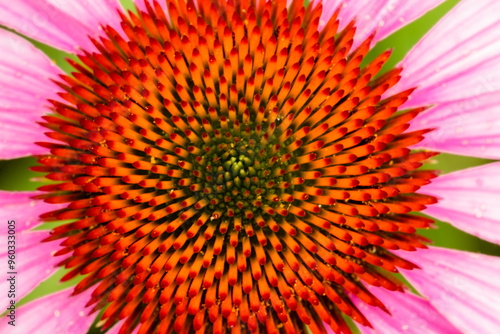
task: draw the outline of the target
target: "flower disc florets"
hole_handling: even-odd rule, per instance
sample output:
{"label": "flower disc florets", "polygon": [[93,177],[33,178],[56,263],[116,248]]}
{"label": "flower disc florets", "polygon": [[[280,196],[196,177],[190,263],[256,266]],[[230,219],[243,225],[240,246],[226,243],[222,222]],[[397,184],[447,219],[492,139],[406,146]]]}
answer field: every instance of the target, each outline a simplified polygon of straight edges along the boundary
{"label": "flower disc florets", "polygon": [[43,215],[44,220],[74,220],[54,229],[50,240],[65,238],[57,255],[71,254],[60,264],[72,269],[63,279],[86,275],[75,289],[75,294],[96,285],[90,305],[97,311],[108,305],[102,316],[104,329],[123,318],[122,333],[140,325],[140,333],[236,332],[302,333],[306,323],[314,333],[323,333],[327,325],[337,332],[347,329],[342,313],[365,325],[369,323],[350,301],[351,294],[369,304],[385,308],[361,282],[394,290],[402,288],[388,272],[397,272],[397,267],[412,269],[414,265],[392,254],[389,250],[425,247],[415,229],[431,225],[432,221],[409,213],[436,201],[432,197],[415,194],[435,173],[415,170],[434,153],[412,152],[408,147],[420,141],[425,131],[407,133],[408,122],[424,109],[396,113],[412,91],[392,96],[384,95],[399,79],[399,69],[374,78],[390,55],[386,52],[364,67],[359,67],[370,47],[371,37],[353,51],[354,23],[338,33],[336,15],[319,31],[322,5],[303,7],[301,0],[287,6],[286,1],[260,2],[205,1],[168,3],[168,14],[155,2],[148,4],[148,12],[123,18],[123,35],[105,26],[106,37],[94,42],[97,52],[82,52],[72,77],[63,76],[61,101],[52,101],[55,116],[45,116],[48,136],[59,143],[39,143],[51,149],[51,155],[40,158],[37,170],[49,173],[46,178],[60,182],[40,188],[48,194],[39,197],[50,203],[68,203],[65,208]]}

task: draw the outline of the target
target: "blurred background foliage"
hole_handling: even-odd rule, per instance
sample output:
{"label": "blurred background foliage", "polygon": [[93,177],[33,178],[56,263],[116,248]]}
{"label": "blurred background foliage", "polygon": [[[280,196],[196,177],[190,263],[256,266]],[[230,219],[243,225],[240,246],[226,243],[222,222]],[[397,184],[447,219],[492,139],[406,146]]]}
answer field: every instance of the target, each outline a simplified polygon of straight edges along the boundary
{"label": "blurred background foliage", "polygon": [[[404,56],[438,20],[460,1],[458,0],[448,0],[437,8],[431,11],[421,18],[378,43],[368,55],[366,62],[370,61],[382,52],[389,49],[393,50],[391,58],[383,70],[387,70],[394,67]],[[458,230],[446,223],[438,221],[435,229],[420,231],[423,235],[432,240],[434,245],[495,255],[500,255],[500,246],[489,243]],[[29,168],[37,163],[32,157],[0,162],[0,190],[35,190],[40,184],[41,174],[30,171]],[[446,173],[483,164],[489,162],[488,160],[445,154],[441,154],[434,158],[432,162],[423,167],[425,168],[436,169]],[[41,296],[76,284],[78,277],[63,284],[57,283],[66,272],[65,270],[59,270],[54,276],[44,282],[20,303],[24,303]],[[71,68],[64,59],[69,57],[76,59],[75,57],[40,43],[31,41],[65,71],[69,72]],[[133,10],[133,0],[120,0],[126,9]],[[52,228],[54,223],[46,224],[43,228]],[[91,333],[98,332],[94,328]]]}

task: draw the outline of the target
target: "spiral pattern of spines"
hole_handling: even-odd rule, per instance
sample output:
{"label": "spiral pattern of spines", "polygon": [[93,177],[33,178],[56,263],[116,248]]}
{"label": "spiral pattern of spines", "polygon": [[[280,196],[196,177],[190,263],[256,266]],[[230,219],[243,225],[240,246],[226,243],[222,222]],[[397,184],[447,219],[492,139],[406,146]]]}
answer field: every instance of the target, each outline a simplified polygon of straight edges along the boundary
{"label": "spiral pattern of spines", "polygon": [[199,2],[198,7],[185,1],[169,2],[166,14],[157,2],[147,3],[147,13],[123,15],[123,36],[110,27],[105,27],[106,37],[94,42],[98,52],[82,52],[72,77],[62,76],[60,97],[67,103],[51,101],[58,116],[44,116],[48,136],[62,144],[39,143],[51,149],[51,156],[41,157],[36,170],[49,173],[46,178],[61,182],[40,188],[48,193],[39,197],[50,203],[70,203],[67,208],[42,215],[44,220],[78,220],[55,228],[50,240],[65,238],[57,255],[72,254],[60,263],[71,270],[63,279],[87,275],[75,288],[76,294],[96,284],[91,302],[94,312],[109,304],[102,316],[104,329],[113,325],[119,319],[125,319],[121,332],[128,332],[140,323],[139,333],[198,332],[238,332],[301,333],[306,323],[314,333],[325,333],[324,323],[337,332],[348,332],[342,313],[367,326],[368,321],[348,299],[352,293],[368,304],[386,308],[362,286],[361,281],[392,290],[401,289],[399,284],[388,272],[397,272],[397,267],[411,269],[415,266],[389,252],[396,249],[411,250],[424,246],[425,239],[415,234],[417,228],[428,227],[433,221],[408,213],[422,210],[436,199],[414,193],[436,175],[431,171],[416,171],[434,153],[409,151],[408,147],[419,142],[426,131],[406,133],[408,122],[424,109],[396,113],[412,91],[380,99],[400,79],[398,68],[375,78],[391,53],[385,52],[364,68],[359,67],[370,47],[371,37],[351,53],[354,23],[337,33],[338,23],[334,15],[320,32],[318,28],[322,5],[303,7],[301,1],[295,1],[287,8],[286,1]]}

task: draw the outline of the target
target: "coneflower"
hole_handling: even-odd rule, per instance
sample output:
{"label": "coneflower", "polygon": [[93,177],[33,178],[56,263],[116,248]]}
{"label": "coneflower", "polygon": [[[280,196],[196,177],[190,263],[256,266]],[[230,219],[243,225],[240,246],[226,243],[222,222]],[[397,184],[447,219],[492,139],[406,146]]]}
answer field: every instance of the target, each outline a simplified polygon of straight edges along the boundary
{"label": "coneflower", "polygon": [[[32,168],[53,182],[39,188],[32,198],[58,207],[35,203],[41,222],[67,221],[46,233],[30,232],[29,244],[59,240],[39,246],[55,251],[49,263],[69,269],[61,281],[83,277],[71,292],[80,309],[70,328],[51,328],[57,332],[85,332],[87,314],[99,313],[97,326],[104,330],[145,333],[306,333],[351,333],[346,316],[365,328],[372,327],[384,333],[396,330],[380,324],[386,316],[398,325],[426,307],[434,317],[418,316],[427,323],[440,322],[440,327],[429,325],[433,332],[448,333],[471,329],[444,313],[450,323],[426,301],[410,294],[394,274],[403,270],[418,290],[427,291],[425,273],[434,273],[427,265],[448,263],[438,249],[427,249],[428,240],[418,234],[418,229],[433,226],[433,220],[418,214],[443,196],[438,184],[418,190],[438,175],[435,171],[418,169],[437,152],[412,149],[442,123],[411,122],[440,100],[425,97],[411,80],[401,79],[404,66],[380,74],[391,53],[386,51],[364,66],[363,60],[385,28],[357,31],[356,14],[331,2],[303,5],[303,1],[179,1],[145,2],[137,13],[120,11],[120,27],[99,20],[103,32],[78,51],[78,60],[68,60],[75,72],[50,78],[58,87],[46,98],[51,105],[39,122],[49,140],[32,135],[39,148],[33,150],[40,164]],[[59,293],[55,317],[59,317],[68,293]],[[403,323],[402,329],[421,333],[422,328]],[[437,217],[447,214],[437,204]],[[440,1],[428,1],[427,10]]]}

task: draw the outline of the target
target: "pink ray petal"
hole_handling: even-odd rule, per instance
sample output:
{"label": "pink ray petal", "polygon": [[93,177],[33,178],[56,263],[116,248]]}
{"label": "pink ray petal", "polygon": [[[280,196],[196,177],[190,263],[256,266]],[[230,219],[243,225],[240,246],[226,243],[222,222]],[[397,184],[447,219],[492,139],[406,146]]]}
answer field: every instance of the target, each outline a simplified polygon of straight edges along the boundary
{"label": "pink ray petal", "polygon": [[2,318],[0,324],[0,332],[5,333],[23,334],[30,333],[57,334],[82,334],[87,333],[95,318],[95,315],[88,316],[88,309],[85,309],[85,304],[90,300],[92,290],[90,289],[76,296],[70,296],[74,288],[69,288],[40,298],[20,307],[17,311],[16,322],[16,327],[10,326],[6,320],[9,319]]}
{"label": "pink ray petal", "polygon": [[500,163],[493,163],[482,166],[468,169],[443,175],[433,180],[431,184],[425,186],[421,192],[439,198],[438,203],[430,206],[425,210],[425,213],[440,220],[447,222],[460,229],[488,241],[500,244]]}
{"label": "pink ray petal", "polygon": [[392,92],[418,87],[404,106],[409,107],[428,105],[437,105],[414,120],[414,128],[430,127],[439,128],[418,146],[453,153],[489,158],[500,158],[500,131],[497,126],[500,113],[498,106],[500,87],[500,18],[497,14],[500,10],[500,2],[493,0],[487,0],[479,2],[472,0],[464,0],[448,13],[408,54],[400,65],[404,68],[401,80]]}
{"label": "pink ray petal", "polygon": [[74,52],[80,48],[91,50],[95,49],[88,36],[96,37],[102,32],[100,24],[109,24],[119,28],[120,19],[116,9],[121,9],[120,1],[114,0],[62,1],[58,0],[30,0],[14,1],[0,0],[0,7],[1,14],[0,23],[29,37],[68,52]]}
{"label": "pink ray petal", "polygon": [[60,209],[61,205],[48,204],[40,200],[35,200],[31,197],[42,194],[42,192],[32,191],[13,192],[9,191],[0,191],[0,217],[5,221],[14,219],[18,223],[16,224],[18,231],[27,231],[39,225],[40,223],[39,216],[44,213]]}
{"label": "pink ray petal", "polygon": [[[0,219],[5,222],[5,228],[7,228],[7,222],[15,221],[15,232],[16,250],[14,270],[9,268],[7,247],[0,248],[0,270],[5,273],[14,271],[18,273],[19,280],[17,288],[17,300],[19,300],[30,292],[41,282],[53,274],[56,270],[55,265],[64,259],[62,258],[55,258],[52,254],[58,247],[53,243],[41,243],[41,241],[49,236],[49,231],[30,231],[30,229],[40,224],[39,215],[43,213],[52,211],[62,207],[59,205],[48,204],[41,201],[31,199],[31,197],[40,194],[40,192],[16,192],[0,191]],[[0,280],[0,289],[7,291],[8,285],[8,281]],[[4,239],[6,243],[8,239]]]}
{"label": "pink ray petal", "polygon": [[441,152],[493,159],[500,159],[500,115],[498,107],[500,103],[500,95],[498,91],[494,93],[484,94],[472,99],[466,99],[440,104],[418,116],[412,123],[411,130],[417,130],[427,128],[437,128],[432,132],[426,134],[425,139],[413,148],[423,148]]}
{"label": "pink ray petal", "polygon": [[320,27],[323,27],[338,7],[342,5],[342,9],[340,13],[340,24],[339,28],[342,29],[355,19],[357,28],[356,33],[353,49],[374,32],[376,31],[374,42],[379,41],[408,24],[417,19],[430,10],[444,2],[444,0],[384,0],[380,1],[366,0],[323,0],[324,11],[320,23]]}
{"label": "pink ray petal", "polygon": [[368,290],[376,296],[386,307],[391,314],[385,312],[379,308],[368,305],[354,296],[351,299],[358,308],[367,318],[370,322],[373,328],[366,327],[358,325],[358,328],[362,334],[391,333],[406,333],[410,334],[433,333],[437,333],[457,334],[461,333],[441,315],[428,301],[409,292],[404,293],[397,291],[391,291],[381,288],[369,286]]}
{"label": "pink ray petal", "polygon": [[38,154],[45,154],[49,151],[33,143],[37,141],[47,141],[47,137],[43,134],[44,129],[35,122],[42,120],[40,116],[49,111],[44,107],[48,104],[47,99],[57,99],[57,86],[49,80],[55,78],[60,71],[42,52],[34,48],[32,44],[15,34],[2,29],[0,33],[0,49],[3,53],[0,62],[0,159],[9,159]]}
{"label": "pink ray petal", "polygon": [[[38,231],[21,231],[17,230],[16,239],[15,262],[14,267],[10,267],[8,262],[9,258],[6,246],[0,252],[0,266],[3,273],[16,272],[18,279],[16,293],[17,302],[25,296],[46,279],[50,277],[57,269],[55,265],[65,259],[61,257],[55,257],[52,255],[58,247],[56,243],[40,243],[51,234],[47,231],[42,230]],[[9,291],[9,282],[5,280],[0,280],[0,288],[3,291]]]}
{"label": "pink ray petal", "polygon": [[454,325],[464,333],[497,333],[500,328],[500,305],[498,301],[500,297],[500,258],[496,257],[467,252],[436,247],[414,252],[408,252],[396,251],[397,254],[420,266],[422,270],[402,271],[403,276],[424,296],[428,298],[430,303]]}
{"label": "pink ray petal", "polygon": [[[420,105],[422,100],[426,104],[461,99],[467,96],[479,95],[491,91],[478,89],[482,87],[480,78],[476,78],[473,82],[468,82],[462,79],[464,75],[472,78],[478,73],[488,74],[485,61],[493,61],[498,67],[499,63],[494,61],[500,50],[498,42],[500,19],[496,14],[496,10],[500,9],[500,2],[493,0],[486,0],[479,3],[472,0],[463,0],[435,25],[407,55],[401,64],[405,69],[399,85],[404,89],[419,86],[419,91],[412,94],[412,99],[406,104],[413,106]],[[450,87],[450,82],[458,86],[462,84],[461,88],[470,88],[471,90],[452,91],[455,86]],[[480,64],[479,68],[473,68]],[[445,83],[445,87],[439,88]]]}

